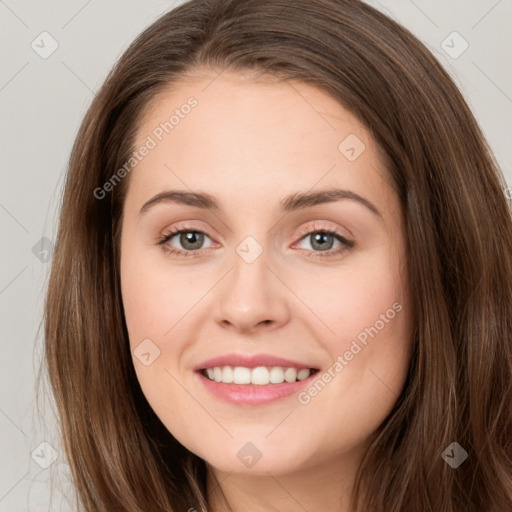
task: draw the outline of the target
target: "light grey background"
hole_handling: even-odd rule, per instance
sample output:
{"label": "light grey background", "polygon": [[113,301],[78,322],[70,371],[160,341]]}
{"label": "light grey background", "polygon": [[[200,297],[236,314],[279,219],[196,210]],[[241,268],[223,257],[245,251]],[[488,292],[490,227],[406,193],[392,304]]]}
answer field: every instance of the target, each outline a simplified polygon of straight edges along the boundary
{"label": "light grey background", "polygon": [[[2,243],[0,275],[1,333],[0,380],[0,512],[73,511],[67,476],[67,467],[51,407],[52,403],[44,392],[37,401],[34,387],[41,354],[42,338],[38,332],[51,255],[51,244],[55,237],[61,193],[69,153],[80,122],[96,91],[117,59],[139,32],[163,13],[182,1],[92,0],[42,1],[0,0],[0,53],[1,165],[0,220]],[[512,182],[512,146],[511,142],[512,92],[511,40],[512,0],[445,1],[409,0],[367,1],[387,13],[410,29],[430,48],[455,79],[483,129],[510,186]],[[49,505],[49,477],[55,478],[53,504]],[[47,58],[40,56],[52,48],[55,39],[59,47]],[[38,245],[43,237],[49,239]]]}

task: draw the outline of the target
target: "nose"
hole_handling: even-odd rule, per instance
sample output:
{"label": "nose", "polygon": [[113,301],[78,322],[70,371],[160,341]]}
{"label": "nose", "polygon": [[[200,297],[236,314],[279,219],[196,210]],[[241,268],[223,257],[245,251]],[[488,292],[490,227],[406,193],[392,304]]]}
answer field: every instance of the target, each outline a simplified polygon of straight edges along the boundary
{"label": "nose", "polygon": [[286,324],[290,316],[289,301],[291,293],[280,278],[279,272],[269,266],[269,262],[264,251],[256,260],[249,263],[236,253],[233,259],[233,268],[219,285],[218,292],[215,303],[215,320],[222,327],[226,329],[232,329],[240,333],[253,333],[263,330],[274,330]]}

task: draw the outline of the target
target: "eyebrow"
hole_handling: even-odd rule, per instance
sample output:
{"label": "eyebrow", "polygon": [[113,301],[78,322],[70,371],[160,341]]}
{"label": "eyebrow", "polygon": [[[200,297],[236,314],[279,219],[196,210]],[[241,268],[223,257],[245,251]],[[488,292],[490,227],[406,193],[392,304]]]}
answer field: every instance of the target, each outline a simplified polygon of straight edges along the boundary
{"label": "eyebrow", "polygon": [[[313,192],[298,192],[284,198],[280,203],[280,210],[284,213],[305,209],[316,205],[335,202],[344,199],[356,201],[364,206],[377,216],[382,217],[381,213],[373,203],[354,192],[343,189],[335,188]],[[162,203],[176,203],[211,210],[217,212],[221,211],[220,203],[211,195],[206,193],[177,190],[161,192],[145,202],[140,211],[139,215],[146,212],[156,205]]]}

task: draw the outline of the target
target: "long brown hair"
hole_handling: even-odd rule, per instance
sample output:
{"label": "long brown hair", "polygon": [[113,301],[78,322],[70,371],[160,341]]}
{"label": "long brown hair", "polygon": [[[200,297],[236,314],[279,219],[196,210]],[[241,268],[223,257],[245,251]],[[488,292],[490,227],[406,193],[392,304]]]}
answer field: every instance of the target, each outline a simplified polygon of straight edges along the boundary
{"label": "long brown hair", "polygon": [[[299,80],[320,88],[353,112],[371,131],[385,157],[390,178],[401,201],[406,221],[409,278],[414,312],[414,346],[409,375],[396,406],[373,437],[357,477],[353,508],[367,512],[483,512],[512,510],[512,222],[510,205],[505,198],[506,184],[474,116],[446,71],[412,33],[368,5],[354,0],[190,0],[159,18],[130,45],[97,93],[81,125],[70,158],[45,309],[45,346],[49,377],[58,408],[63,441],[80,501],[87,512],[138,512],[206,510],[206,462],[184,448],[161,423],[145,399],[134,371],[123,312],[118,271],[121,215],[129,174],[99,199],[95,193],[125,164],[133,150],[134,135],[147,104],[175,81],[202,68],[254,72],[287,80]],[[468,452],[468,459],[455,470],[440,455],[454,441]]]}

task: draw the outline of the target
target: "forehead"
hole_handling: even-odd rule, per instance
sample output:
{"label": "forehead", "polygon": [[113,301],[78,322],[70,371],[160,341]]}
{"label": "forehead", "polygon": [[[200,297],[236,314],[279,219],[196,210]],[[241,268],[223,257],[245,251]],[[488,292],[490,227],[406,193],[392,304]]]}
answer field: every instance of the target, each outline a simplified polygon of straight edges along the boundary
{"label": "forehead", "polygon": [[242,208],[249,190],[253,198],[283,197],[299,190],[348,185],[360,192],[381,186],[384,170],[377,145],[364,125],[344,106],[322,90],[301,82],[280,82],[272,77],[256,78],[252,75],[224,71],[220,74],[204,72],[176,82],[152,99],[141,119],[137,133],[135,148],[142,147],[150,138],[155,145],[130,175],[131,189],[142,197],[161,192],[165,188],[207,189],[217,197],[227,197],[229,191],[238,191]]}
{"label": "forehead", "polygon": [[[306,137],[313,142],[319,139],[336,150],[341,135],[340,130],[352,129],[365,137],[367,136],[365,127],[352,113],[324,91],[306,83],[294,81],[281,81],[271,76],[256,77],[248,73],[223,72],[219,74],[204,71],[200,74],[184,77],[161,92],[150,101],[141,120],[138,136],[139,142],[158,125],[169,120],[174,112],[179,115],[179,120],[167,137],[186,142],[190,134],[185,137],[184,130],[178,130],[178,125],[196,128],[201,125],[211,131],[217,141],[227,135],[231,140],[249,143],[237,149],[250,149],[248,136],[258,136],[266,140],[265,149],[274,142],[274,146],[299,144]],[[193,97],[198,104],[188,113],[180,113]],[[280,136],[271,139],[271,134]]]}

